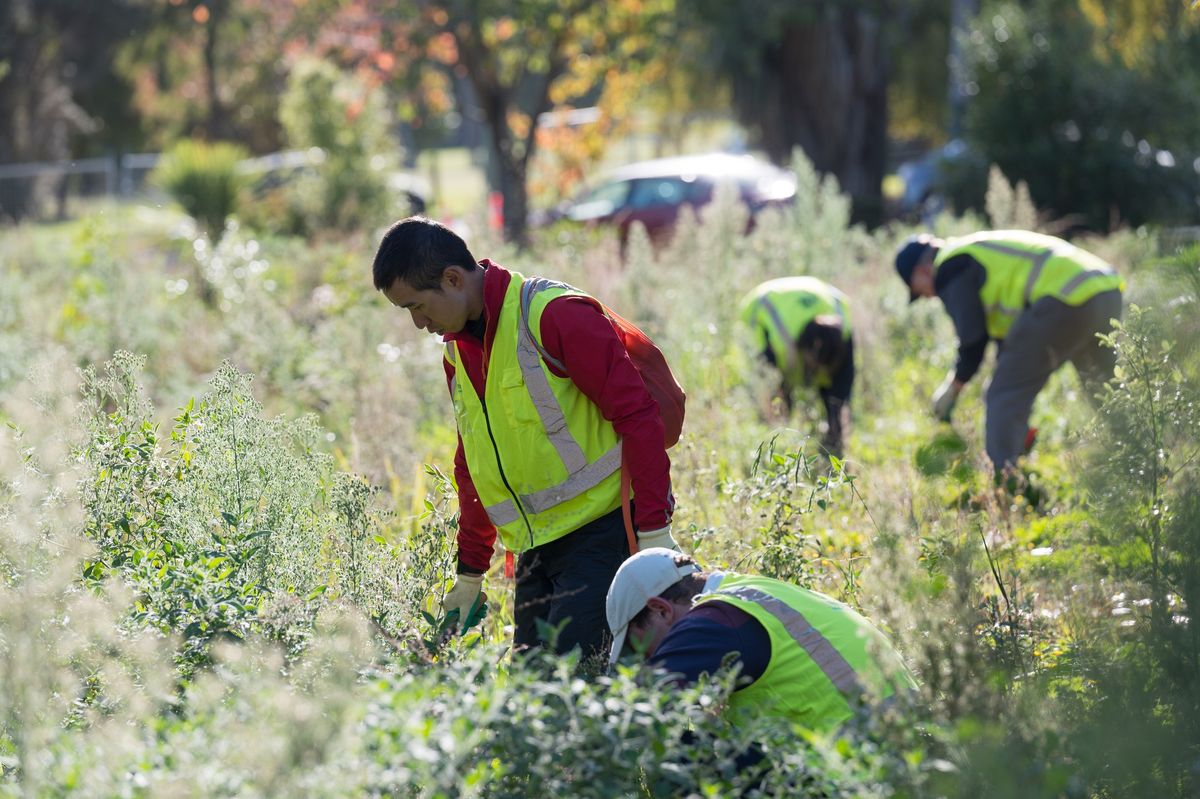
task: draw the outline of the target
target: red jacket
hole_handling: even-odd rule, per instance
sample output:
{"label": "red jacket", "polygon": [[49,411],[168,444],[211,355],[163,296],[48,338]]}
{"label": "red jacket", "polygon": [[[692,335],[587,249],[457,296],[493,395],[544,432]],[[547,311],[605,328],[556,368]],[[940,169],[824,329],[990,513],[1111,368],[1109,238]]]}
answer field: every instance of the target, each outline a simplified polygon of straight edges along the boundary
{"label": "red jacket", "polygon": [[[670,524],[674,502],[670,487],[669,460],[663,444],[664,433],[658,408],[607,317],[592,299],[581,297],[561,297],[548,303],[541,317],[541,345],[566,368],[564,372],[546,364],[555,375],[570,378],[584,395],[593,401],[621,438],[624,462],[629,465],[636,506],[635,527],[640,530],[658,529]],[[460,508],[459,538],[459,570],[478,573],[488,570],[497,534],[476,492],[467,465],[460,434],[454,463]],[[508,270],[484,259],[484,340],[465,330],[444,336],[444,341],[455,341],[459,367],[465,370],[480,397],[484,395],[487,358],[496,332],[489,320],[497,318],[512,276]],[[454,368],[444,360],[447,383],[454,377]]]}

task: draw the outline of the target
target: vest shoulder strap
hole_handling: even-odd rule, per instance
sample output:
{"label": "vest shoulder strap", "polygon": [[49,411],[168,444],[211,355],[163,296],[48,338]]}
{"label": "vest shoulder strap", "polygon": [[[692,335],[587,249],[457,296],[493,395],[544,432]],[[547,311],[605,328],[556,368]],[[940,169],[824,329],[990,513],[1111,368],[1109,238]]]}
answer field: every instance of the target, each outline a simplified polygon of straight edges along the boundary
{"label": "vest shoulder strap", "polygon": [[528,323],[533,301],[536,295],[543,291],[550,289],[557,289],[576,295],[588,296],[583,292],[568,284],[539,277],[530,277],[523,280],[520,292],[520,303],[519,324],[521,333],[530,340],[544,361],[561,372],[566,371],[563,363],[549,354],[540,341],[540,330],[536,336]]}

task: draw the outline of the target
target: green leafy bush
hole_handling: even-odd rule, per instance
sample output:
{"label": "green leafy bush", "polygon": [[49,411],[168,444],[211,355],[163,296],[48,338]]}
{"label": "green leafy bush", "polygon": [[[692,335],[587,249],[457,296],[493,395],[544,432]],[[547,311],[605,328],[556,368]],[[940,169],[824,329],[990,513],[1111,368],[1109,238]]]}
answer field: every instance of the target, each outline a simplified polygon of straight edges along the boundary
{"label": "green leafy bush", "polygon": [[390,194],[387,178],[398,162],[398,146],[390,133],[390,122],[383,93],[344,73],[328,61],[309,59],[298,64],[289,74],[288,85],[280,104],[280,119],[291,147],[300,149],[319,148],[322,157],[317,165],[292,177],[284,190],[286,214],[293,215],[292,223],[303,218],[308,232],[331,228],[335,230],[368,230],[392,219],[399,208],[398,199]]}
{"label": "green leafy bush", "polygon": [[[984,161],[996,164],[1011,181],[1026,181],[1033,200],[1053,217],[1098,230],[1111,230],[1115,223],[1195,224],[1200,218],[1200,179],[1191,167],[1199,113],[1195,61],[1184,53],[1194,52],[1197,27],[1181,18],[1171,36],[1156,37],[1142,63],[1129,65],[1113,52],[1106,31],[1092,25],[1076,6],[1044,0],[1031,3],[985,3],[967,41],[966,58],[970,73],[966,126],[968,140]],[[955,177],[974,182],[977,189],[957,188],[954,194],[979,197],[978,169],[967,169]]]}
{"label": "green leafy bush", "polygon": [[223,235],[226,221],[237,209],[239,194],[245,179],[238,173],[238,162],[247,157],[247,152],[241,146],[224,142],[210,143],[198,140],[180,140],[165,153],[155,170],[153,180],[166,191],[194,218],[215,242]]}
{"label": "green leafy bush", "polygon": [[137,381],[141,360],[122,352],[101,373],[85,369],[84,386],[88,442],[79,452],[93,474],[83,482],[82,502],[87,514],[86,535],[99,546],[99,553],[82,566],[85,579],[98,584],[115,573],[138,594],[130,616],[133,623],[183,637],[179,658],[185,675],[207,662],[212,641],[224,638],[243,640],[253,631],[281,641],[292,656],[303,650],[315,615],[326,600],[343,599],[358,607],[393,637],[416,625],[435,584],[442,584],[452,563],[426,542],[448,540],[440,531],[425,530],[415,546],[421,557],[409,559],[405,546],[393,546],[381,535],[370,488],[355,476],[333,471],[331,458],[315,449],[322,433],[311,415],[294,421],[261,419],[261,408],[249,393],[249,379],[227,364],[213,378],[209,392],[197,404],[190,401],[175,418],[168,437],[161,438],[150,405]]}

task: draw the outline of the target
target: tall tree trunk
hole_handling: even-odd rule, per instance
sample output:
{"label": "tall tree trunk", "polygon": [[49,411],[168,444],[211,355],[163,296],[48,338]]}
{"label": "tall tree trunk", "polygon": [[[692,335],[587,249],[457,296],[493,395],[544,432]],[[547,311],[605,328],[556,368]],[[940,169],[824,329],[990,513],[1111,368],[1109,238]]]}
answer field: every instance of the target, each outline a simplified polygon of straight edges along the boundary
{"label": "tall tree trunk", "polygon": [[503,200],[503,226],[505,239],[523,248],[529,244],[527,220],[528,216],[528,202],[526,162],[523,158],[505,157],[501,156],[498,166],[499,187]]}
{"label": "tall tree trunk", "polygon": [[[529,163],[536,149],[536,129],[538,117],[550,107],[549,85],[563,70],[563,61],[553,57],[546,74],[525,76],[528,82],[505,88],[490,72],[470,71],[472,85],[487,125],[496,186],[503,200],[503,227],[505,239],[523,248],[529,244],[527,171]],[[509,125],[508,113],[522,111],[518,96],[526,99],[524,104],[532,107],[527,131],[519,139]]]}
{"label": "tall tree trunk", "polygon": [[209,15],[205,27],[205,38],[203,50],[205,69],[204,77],[208,104],[208,112],[205,128],[209,140],[217,140],[227,136],[225,112],[219,95],[217,75],[218,61],[218,30],[228,11],[227,3],[222,0],[209,3]]}
{"label": "tall tree trunk", "polygon": [[762,68],[757,75],[744,77],[735,83],[735,103],[744,122],[758,133],[762,147],[777,163],[789,160],[793,147],[801,146],[820,173],[834,175],[853,201],[855,219],[872,225],[882,222],[882,185],[886,158],[888,66],[881,21],[875,12],[850,6],[830,6],[815,12],[810,21],[794,21],[782,32],[778,43],[764,50]]}
{"label": "tall tree trunk", "polygon": [[486,123],[492,169],[490,180],[495,180],[494,188],[500,192],[503,203],[503,228],[505,239],[523,248],[527,243],[527,220],[526,159],[516,143],[507,118],[509,109],[515,107],[511,91],[504,88],[488,74],[486,79],[480,79],[477,72],[471,72],[472,84]]}
{"label": "tall tree trunk", "polygon": [[[70,137],[75,131],[89,131],[94,123],[75,102],[71,89],[63,76],[62,27],[54,17],[52,8],[39,7],[35,0],[20,0],[0,6],[0,48],[4,53],[4,69],[0,79],[0,154],[0,162],[59,161],[70,157]],[[0,218],[20,219],[35,213],[56,196],[65,177],[45,175],[16,181],[0,199]]]}
{"label": "tall tree trunk", "polygon": [[949,133],[952,138],[962,136],[967,97],[964,87],[967,81],[963,50],[964,39],[969,33],[968,27],[978,12],[978,0],[951,0],[951,21],[948,51],[949,72],[948,89],[949,121]]}

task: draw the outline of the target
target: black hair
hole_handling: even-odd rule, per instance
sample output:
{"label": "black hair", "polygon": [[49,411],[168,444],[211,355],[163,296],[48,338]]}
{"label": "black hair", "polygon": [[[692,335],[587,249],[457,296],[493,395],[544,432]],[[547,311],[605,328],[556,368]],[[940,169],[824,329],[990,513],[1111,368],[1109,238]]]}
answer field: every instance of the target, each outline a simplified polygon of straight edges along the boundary
{"label": "black hair", "polygon": [[[660,593],[659,597],[673,603],[691,599],[703,591],[704,585],[707,579],[707,574],[699,571],[684,576]],[[674,563],[676,567],[680,567],[689,565],[696,566],[695,561],[689,556],[677,552],[674,556]],[[643,625],[647,620],[650,611],[647,605],[630,621],[630,625]]]}
{"label": "black hair", "polygon": [[845,360],[849,349],[843,329],[843,322],[840,316],[828,314],[816,317],[804,329],[798,339],[797,345],[801,352],[809,352],[814,353],[818,366],[835,373]]}
{"label": "black hair", "polygon": [[382,291],[389,289],[397,279],[401,279],[412,288],[419,291],[440,289],[445,268],[457,265],[468,271],[477,269],[477,262],[462,238],[444,225],[421,216],[412,216],[394,223],[383,236],[373,263],[373,276],[376,289]]}

